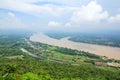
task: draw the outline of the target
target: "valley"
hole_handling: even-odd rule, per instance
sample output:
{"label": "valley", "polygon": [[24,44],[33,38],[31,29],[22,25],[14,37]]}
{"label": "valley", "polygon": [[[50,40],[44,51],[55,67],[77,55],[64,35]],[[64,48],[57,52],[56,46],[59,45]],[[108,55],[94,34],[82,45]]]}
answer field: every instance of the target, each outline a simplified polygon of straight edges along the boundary
{"label": "valley", "polygon": [[[0,43],[0,80],[26,80],[30,79],[37,80],[79,80],[85,80],[96,79],[96,78],[99,80],[120,79],[119,75],[120,73],[120,68],[119,66],[120,60],[111,59],[87,52],[79,50],[69,48],[65,47],[58,46],[47,44],[44,42],[38,42],[32,41],[30,40],[32,35],[30,34],[6,34],[1,34],[2,37],[0,37],[1,42]],[[47,38],[43,35],[42,35],[37,38],[41,38],[40,37],[45,39]],[[65,41],[65,40],[69,37],[61,39],[61,40]],[[63,44],[59,43],[62,45],[64,45]],[[65,44],[66,42],[63,43]]]}
{"label": "valley", "polygon": [[97,45],[93,44],[89,44],[85,43],[75,42],[69,40],[68,41],[69,37],[60,39],[59,40],[57,39],[51,38],[46,35],[45,35],[41,33],[40,34],[36,34],[30,37],[30,40],[36,42],[46,43],[47,44],[56,46],[69,48],[83,51],[93,53],[100,56],[105,56],[109,58],[119,59],[118,60],[120,59],[120,48],[107,46]]}

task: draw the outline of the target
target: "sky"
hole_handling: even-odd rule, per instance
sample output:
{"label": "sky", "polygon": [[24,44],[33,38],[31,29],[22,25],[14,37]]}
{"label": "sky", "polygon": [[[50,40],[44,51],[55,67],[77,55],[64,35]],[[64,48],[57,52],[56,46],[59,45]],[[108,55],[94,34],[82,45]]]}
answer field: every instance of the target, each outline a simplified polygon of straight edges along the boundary
{"label": "sky", "polygon": [[54,30],[59,31],[57,30],[68,31],[77,31],[81,32],[93,31],[99,31],[119,30],[120,32],[120,0],[0,0],[0,29],[19,29],[38,31],[45,31]]}

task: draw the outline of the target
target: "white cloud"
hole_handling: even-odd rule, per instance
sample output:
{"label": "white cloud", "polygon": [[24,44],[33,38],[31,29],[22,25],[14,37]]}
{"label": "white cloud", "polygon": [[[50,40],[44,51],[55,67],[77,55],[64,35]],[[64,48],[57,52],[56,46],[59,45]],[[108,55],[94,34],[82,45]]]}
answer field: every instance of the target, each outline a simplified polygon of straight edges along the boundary
{"label": "white cloud", "polygon": [[108,14],[107,11],[103,11],[102,6],[95,1],[91,1],[88,5],[80,7],[80,9],[79,9],[73,13],[72,18],[71,16],[71,21],[76,23],[89,22],[98,22],[104,19],[107,19],[108,18]]}
{"label": "white cloud", "polygon": [[49,27],[60,27],[62,24],[59,22],[54,21],[50,21],[48,24]]}
{"label": "white cloud", "polygon": [[[52,15],[53,17],[57,17],[61,16],[60,17],[65,14],[67,13],[71,13],[79,7],[77,5],[76,7],[77,3],[80,7],[80,4],[82,4],[83,0],[59,0],[61,1],[55,0],[0,0],[0,8],[12,10],[13,11],[17,11],[25,13],[30,14],[37,16],[40,16],[41,14],[43,15],[47,15],[51,16]],[[89,1],[91,0],[87,0],[84,2]],[[33,4],[35,3],[39,3],[37,4]],[[39,4],[40,2],[42,5]],[[46,4],[44,4],[45,1]],[[42,3],[43,1],[43,4]]]}
{"label": "white cloud", "polygon": [[110,17],[108,20],[109,23],[120,23],[120,14],[117,14],[117,15]]}
{"label": "white cloud", "polygon": [[69,22],[65,24],[65,27],[72,27],[71,22],[70,24]]}
{"label": "white cloud", "polygon": [[0,20],[0,29],[20,29],[28,27],[20,21],[14,14],[15,13],[8,12],[7,14],[1,15],[0,16],[1,17]]}
{"label": "white cloud", "polygon": [[20,1],[30,3],[44,2],[49,2],[54,4],[58,4],[59,5],[60,4],[61,5],[74,6],[80,6],[82,3],[92,1],[90,0],[17,0]]}
{"label": "white cloud", "polygon": [[[34,25],[36,26],[31,26],[34,28],[38,25],[38,28],[41,29],[43,28],[39,26],[44,26],[46,29],[47,27],[45,26],[49,26],[48,28],[54,28],[58,29],[58,27],[64,28],[79,29],[77,28],[82,29],[81,27],[85,28],[84,29],[89,26],[90,29],[92,24],[92,27],[98,28],[100,24],[104,21],[106,21],[107,23],[104,24],[108,24],[109,21],[110,22],[120,22],[120,15],[112,16],[110,17],[107,11],[102,9],[104,8],[99,4],[98,5],[97,0],[0,0],[0,8],[4,10],[5,9],[10,11],[7,16],[2,17],[2,19],[0,16],[0,28],[8,28],[13,28],[14,25],[15,29],[17,27],[22,28],[20,27],[25,27],[27,26],[23,24],[21,20],[17,18],[15,14],[11,12],[17,11],[16,12],[28,13],[26,15],[28,14],[35,15],[34,18],[36,15],[39,20],[41,25],[38,24]],[[60,21],[61,22],[56,22],[56,21]],[[22,18],[20,19],[24,19],[26,18]],[[20,14],[19,17],[21,16]],[[31,16],[30,18],[32,19]],[[104,9],[106,9],[105,7]],[[30,25],[29,23],[28,25]],[[102,24],[101,26],[103,26]],[[37,20],[36,21],[37,23]],[[44,21],[41,21],[42,20]],[[108,22],[107,21],[108,19]],[[48,22],[49,21],[51,22]]]}
{"label": "white cloud", "polygon": [[[61,16],[65,14],[70,14],[74,12],[72,19],[75,20],[73,19],[77,17],[84,18],[86,20],[91,20],[102,19],[107,16],[107,12],[102,12],[102,7],[94,1],[90,2],[87,6],[82,6],[82,9],[81,6],[75,6],[75,4],[80,3],[82,3],[82,0],[78,1],[80,0],[64,0],[60,1],[50,0],[52,1],[46,0],[0,0],[0,8],[8,9],[10,10],[22,12],[29,14],[40,16],[41,14],[46,15],[52,16],[51,15],[55,17],[57,16]],[[38,3],[40,2],[51,2],[51,3],[42,5],[37,5],[32,3]],[[53,5],[56,3],[63,4],[67,4],[63,6]],[[67,5],[69,4],[67,3],[72,4],[74,4],[74,6]],[[52,4],[51,4],[52,2],[54,3]],[[86,0],[89,1],[91,0]],[[88,16],[86,16],[87,14]],[[94,19],[93,17],[94,15]],[[89,15],[88,14],[89,12]]]}
{"label": "white cloud", "polygon": [[10,16],[15,17],[15,14],[11,12],[8,12],[9,17]]}
{"label": "white cloud", "polygon": [[45,15],[60,16],[65,10],[65,8],[64,7],[60,7],[55,5],[50,4],[49,6],[49,4],[41,5],[31,4],[34,2],[38,2],[41,0],[36,1],[38,0],[29,0],[31,1],[25,0],[22,1],[18,0],[0,0],[0,8],[7,9],[15,11],[23,12],[26,13],[39,16],[39,15],[44,14]]}

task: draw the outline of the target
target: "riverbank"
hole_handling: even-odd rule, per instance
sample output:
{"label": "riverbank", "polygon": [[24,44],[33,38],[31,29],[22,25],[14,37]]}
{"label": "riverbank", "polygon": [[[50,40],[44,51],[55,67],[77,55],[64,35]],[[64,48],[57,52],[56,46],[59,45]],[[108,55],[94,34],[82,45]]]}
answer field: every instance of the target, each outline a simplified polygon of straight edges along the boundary
{"label": "riverbank", "polygon": [[84,43],[74,42],[67,39],[70,37],[63,38],[59,40],[48,37],[48,36],[41,33],[37,33],[37,34],[32,35],[30,38],[31,41],[45,43],[51,45],[62,47],[65,47],[73,49],[81,50],[87,52],[88,52],[102,56],[105,56],[109,58],[112,58],[120,60],[120,48],[106,46],[98,45]]}

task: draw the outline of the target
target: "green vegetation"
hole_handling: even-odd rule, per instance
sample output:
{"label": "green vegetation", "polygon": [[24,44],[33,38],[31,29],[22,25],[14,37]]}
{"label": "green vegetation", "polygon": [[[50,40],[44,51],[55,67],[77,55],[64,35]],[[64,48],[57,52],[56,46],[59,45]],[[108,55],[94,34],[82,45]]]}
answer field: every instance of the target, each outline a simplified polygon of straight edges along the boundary
{"label": "green vegetation", "polygon": [[97,34],[93,33],[89,34],[79,33],[68,33],[70,32],[66,33],[59,33],[55,32],[53,33],[46,33],[48,36],[53,38],[60,39],[66,37],[68,37],[69,35],[70,39],[69,40],[77,42],[81,42],[85,43],[96,44],[110,46],[116,47],[120,47],[120,37],[118,37],[120,34],[116,33],[118,34],[109,34],[111,33],[107,34]]}
{"label": "green vegetation", "polygon": [[35,42],[31,42],[29,41],[33,46],[37,48],[37,49],[28,48],[30,49],[25,48],[30,52],[36,54],[40,56],[43,56],[45,58],[59,61],[68,62],[75,64],[86,63],[92,63],[92,64],[96,61],[105,61],[102,59],[103,58],[97,55],[82,51],[74,50],[66,48],[55,46],[45,44],[36,42],[35,44]]}
{"label": "green vegetation", "polygon": [[[82,51],[73,50],[71,49],[54,46],[41,43],[30,42],[30,41],[26,39],[28,35],[15,35],[11,34],[11,35],[6,34],[6,35],[1,34],[0,41],[0,80],[120,80],[120,72],[119,68],[106,66],[97,66],[92,63],[96,62],[94,61],[107,62],[107,60],[103,60],[102,57]],[[32,56],[29,55],[22,51],[21,48],[25,49],[26,50],[32,54],[38,56],[40,56],[44,58],[44,60],[42,60],[39,58]],[[112,62],[114,60],[108,60]]]}
{"label": "green vegetation", "polygon": [[118,80],[120,79],[119,74],[120,76],[120,71],[116,70],[118,69],[106,68],[107,67],[102,68],[98,68],[92,65],[85,64],[81,64],[78,66],[65,63],[63,64],[57,63],[46,61],[41,61],[37,59],[32,58],[28,56],[27,56],[23,59],[25,60],[20,60],[16,59],[10,60],[4,59],[3,62],[0,62],[0,75],[2,79],[3,77],[3,80],[8,80],[6,79],[15,80],[19,80],[17,79],[25,80],[29,80],[27,79],[34,80],[63,80],[61,79],[65,80],[69,80],[71,79],[78,80],[76,79],[80,80],[78,79],[85,80],[97,80],[95,79],[102,80]]}

